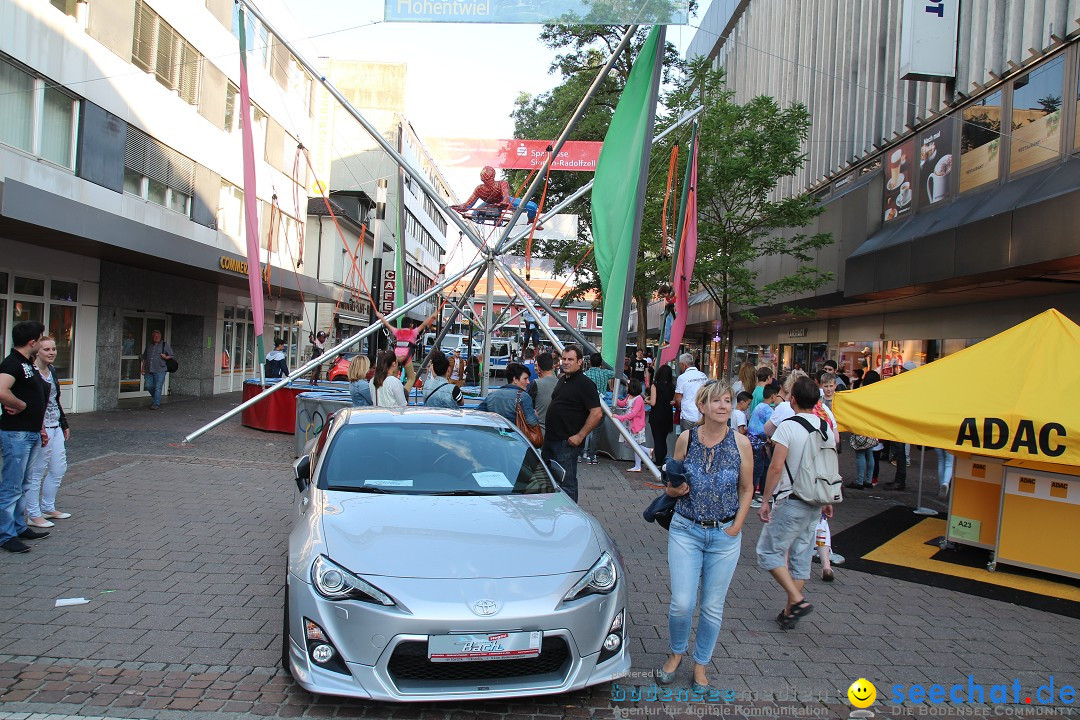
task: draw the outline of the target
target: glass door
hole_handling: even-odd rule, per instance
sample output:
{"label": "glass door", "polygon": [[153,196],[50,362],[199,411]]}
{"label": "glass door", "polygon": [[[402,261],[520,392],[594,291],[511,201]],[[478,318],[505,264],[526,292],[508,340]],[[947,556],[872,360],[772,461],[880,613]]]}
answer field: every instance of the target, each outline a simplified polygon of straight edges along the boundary
{"label": "glass door", "polygon": [[[120,398],[137,396],[145,391],[141,366],[142,353],[149,342],[155,330],[161,333],[163,338],[168,340],[167,327],[167,317],[160,315],[124,314],[122,321],[122,330],[119,391]],[[166,375],[166,384],[162,394],[168,394],[168,375]]]}

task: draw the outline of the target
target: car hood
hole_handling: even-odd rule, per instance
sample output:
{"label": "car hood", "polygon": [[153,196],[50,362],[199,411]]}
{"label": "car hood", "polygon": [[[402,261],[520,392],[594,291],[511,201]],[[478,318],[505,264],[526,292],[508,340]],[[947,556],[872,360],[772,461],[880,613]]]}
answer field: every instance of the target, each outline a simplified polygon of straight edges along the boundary
{"label": "car hood", "polygon": [[587,514],[563,493],[536,495],[507,495],[472,497],[371,495],[326,491],[321,521],[329,557],[358,574],[412,578],[501,578],[559,574],[588,570],[600,555],[600,547]]}

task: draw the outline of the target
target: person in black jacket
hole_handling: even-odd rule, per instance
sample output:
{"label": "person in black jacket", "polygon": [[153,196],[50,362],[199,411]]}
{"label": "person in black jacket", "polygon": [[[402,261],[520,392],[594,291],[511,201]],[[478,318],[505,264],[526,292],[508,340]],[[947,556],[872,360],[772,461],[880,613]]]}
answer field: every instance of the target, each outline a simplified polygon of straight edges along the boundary
{"label": "person in black jacket", "polygon": [[289,370],[284,351],[285,341],[281,338],[275,338],[274,343],[274,349],[267,354],[265,360],[265,374],[266,378],[281,378],[289,375]]}

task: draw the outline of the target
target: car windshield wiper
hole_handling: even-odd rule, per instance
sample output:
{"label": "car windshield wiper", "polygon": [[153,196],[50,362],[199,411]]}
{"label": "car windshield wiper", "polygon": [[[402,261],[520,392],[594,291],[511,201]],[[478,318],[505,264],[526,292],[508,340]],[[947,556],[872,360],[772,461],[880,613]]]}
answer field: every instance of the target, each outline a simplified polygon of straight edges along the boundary
{"label": "car windshield wiper", "polygon": [[387,490],[383,488],[372,486],[349,487],[341,486],[328,488],[333,491],[382,494],[397,494],[396,492]]}
{"label": "car windshield wiper", "polygon": [[446,491],[426,493],[424,494],[439,496],[486,496],[493,493],[482,492],[477,490],[468,490],[464,489],[462,490]]}

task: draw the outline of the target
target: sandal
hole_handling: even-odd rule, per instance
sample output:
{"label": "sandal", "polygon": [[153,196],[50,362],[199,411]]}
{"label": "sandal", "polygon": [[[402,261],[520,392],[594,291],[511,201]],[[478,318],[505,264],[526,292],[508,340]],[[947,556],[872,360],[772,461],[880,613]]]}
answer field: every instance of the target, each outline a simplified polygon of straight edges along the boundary
{"label": "sandal", "polygon": [[807,602],[805,598],[794,604],[787,610],[787,615],[791,618],[796,620],[810,613],[813,609],[813,605]]}
{"label": "sandal", "polygon": [[822,580],[826,582],[834,582],[834,574],[832,570],[829,570],[823,570],[822,575]]}
{"label": "sandal", "polygon": [[781,610],[776,619],[781,630],[786,631],[796,625],[798,619],[788,616],[785,610]]}

